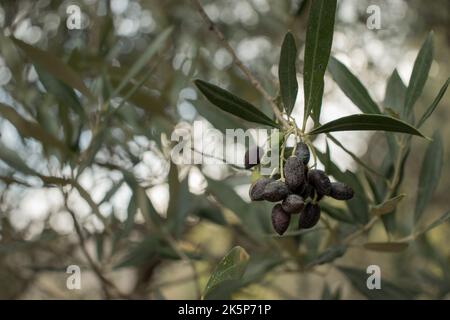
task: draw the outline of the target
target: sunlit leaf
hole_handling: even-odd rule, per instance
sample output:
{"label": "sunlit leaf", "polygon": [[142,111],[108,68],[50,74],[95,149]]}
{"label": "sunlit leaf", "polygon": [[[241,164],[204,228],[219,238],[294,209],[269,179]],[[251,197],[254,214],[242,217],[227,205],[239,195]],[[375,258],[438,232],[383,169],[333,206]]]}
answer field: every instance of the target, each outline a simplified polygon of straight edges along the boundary
{"label": "sunlit leaf", "polygon": [[422,133],[412,126],[402,121],[386,115],[368,114],[357,114],[353,115],[347,116],[326,123],[314,129],[307,134],[313,135],[323,133],[341,131],[384,131],[404,133],[425,137]]}
{"label": "sunlit leaf", "polygon": [[287,114],[291,113],[294,107],[297,95],[298,90],[298,86],[296,74],[296,68],[297,50],[294,37],[292,33],[288,32],[285,37],[282,45],[279,64],[279,75],[280,91],[283,104]]}
{"label": "sunlit leaf", "polygon": [[416,204],[414,217],[416,221],[419,220],[427,205],[429,203],[441,177],[444,153],[443,148],[443,142],[438,130],[433,134],[433,140],[429,145],[427,149],[422,163],[419,180]]}
{"label": "sunlit leaf", "polygon": [[334,80],[349,99],[364,113],[375,114],[380,112],[378,105],[374,102],[367,90],[355,75],[352,74],[350,70],[348,70],[346,66],[334,57],[331,57],[328,66],[328,68]]}
{"label": "sunlit leaf", "polygon": [[195,80],[195,83],[198,88],[209,101],[221,109],[245,120],[262,124],[274,127],[279,127],[276,123],[250,103],[238,97],[219,87],[201,80]]}
{"label": "sunlit leaf", "polygon": [[214,293],[212,292],[225,283],[232,281],[240,280],[244,274],[249,260],[249,256],[247,252],[243,248],[238,246],[233,248],[221,261],[216,267],[209,280],[204,291],[203,298],[206,300],[210,298],[208,297]]}
{"label": "sunlit leaf", "polygon": [[336,6],[336,0],[314,0],[311,5],[307,27],[305,47],[304,66],[304,95],[305,107],[304,118],[306,119],[311,113],[315,122],[319,121],[324,85],[324,75],[329,59],[333,37]]}

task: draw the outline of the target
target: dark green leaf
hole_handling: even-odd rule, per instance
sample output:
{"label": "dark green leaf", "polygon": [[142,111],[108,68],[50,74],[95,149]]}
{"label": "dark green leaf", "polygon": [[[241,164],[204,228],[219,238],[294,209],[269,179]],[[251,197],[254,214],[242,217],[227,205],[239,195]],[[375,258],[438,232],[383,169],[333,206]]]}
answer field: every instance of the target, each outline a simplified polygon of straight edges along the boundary
{"label": "dark green leaf", "polygon": [[422,46],[415,61],[412,73],[411,75],[406,93],[405,102],[404,114],[405,118],[409,118],[412,113],[413,107],[415,103],[421,94],[427,79],[432,62],[433,58],[433,32],[430,32],[427,37]]}
{"label": "dark green leaf", "polygon": [[422,116],[417,125],[418,128],[422,127],[421,126],[428,118],[434,111],[438,105],[440,101],[444,95],[450,83],[450,79],[449,77],[440,90],[438,94],[432,103],[428,108],[426,111]]}
{"label": "dark green leaf", "polygon": [[296,74],[296,68],[297,50],[294,37],[292,33],[288,32],[285,37],[282,45],[279,64],[279,77],[280,91],[283,104],[287,114],[291,114],[294,107],[297,95],[298,90],[298,86]]}
{"label": "dark green leaf", "polygon": [[367,90],[359,80],[359,79],[350,72],[345,65],[335,58],[331,57],[328,65],[328,69],[330,72],[334,80],[349,99],[364,113],[375,114],[380,113],[379,107],[373,100],[370,96]]}
{"label": "dark green leaf", "polygon": [[50,53],[34,47],[20,40],[13,38],[11,38],[18,47],[23,50],[34,65],[38,65],[42,67],[47,72],[56,78],[62,81],[71,87],[76,89],[90,99],[95,101],[95,99],[91,92],[85,85],[83,81],[75,71],[74,71],[57,57]]}
{"label": "dark green leaf", "polygon": [[175,164],[171,163],[169,174],[169,189],[170,197],[169,206],[167,212],[167,218],[169,219],[171,228],[173,228],[174,234],[178,237],[182,233],[188,213],[192,211],[194,203],[193,196],[189,191],[188,182],[187,176],[183,181],[179,182],[178,170]]}
{"label": "dark green leaf", "polygon": [[403,251],[407,249],[409,245],[405,242],[371,242],[369,243],[365,243],[364,246],[365,249],[369,250],[382,252],[395,253]]}
{"label": "dark green leaf", "polygon": [[195,83],[198,88],[210,102],[223,110],[250,122],[254,122],[274,127],[278,127],[278,125],[267,116],[250,103],[238,97],[219,87],[201,80],[195,80]]}
{"label": "dark green leaf", "polygon": [[395,68],[387,83],[385,93],[384,102],[383,102],[385,106],[392,109],[398,114],[403,114],[404,103],[405,99],[406,91],[406,87]]}
{"label": "dark green leaf", "polygon": [[440,180],[443,163],[443,141],[438,131],[434,131],[433,140],[428,147],[424,158],[422,164],[419,180],[418,190],[415,211],[415,221],[419,220],[422,214],[432,197],[433,193],[437,186]]}
{"label": "dark green leaf", "polygon": [[385,131],[405,133],[425,137],[421,132],[407,123],[389,116],[373,114],[356,114],[337,119],[322,125],[312,130],[309,134],[311,135],[330,132],[341,131]]}
{"label": "dark green leaf", "polygon": [[318,122],[320,114],[324,84],[324,74],[329,60],[333,36],[336,5],[336,0],[316,0],[312,2],[310,10],[308,21],[305,46],[304,69],[304,94],[305,108],[304,117],[306,120],[312,111],[314,121]]}
{"label": "dark green leaf", "polygon": [[211,276],[206,286],[203,297],[206,301],[213,292],[215,290],[222,285],[230,281],[237,281],[241,279],[245,272],[249,260],[249,256],[247,252],[241,247],[237,246],[232,249],[221,261],[217,266]]}
{"label": "dark green leaf", "polygon": [[325,202],[321,202],[320,205],[321,209],[325,212],[332,218],[338,221],[344,222],[346,223],[350,223],[350,224],[354,222],[353,220],[344,209],[339,208],[331,206],[331,205]]}
{"label": "dark green leaf", "polygon": [[73,89],[68,86],[63,82],[54,77],[49,73],[45,71],[40,65],[36,66],[36,71],[38,75],[40,80],[47,91],[49,93],[55,97],[59,103],[66,104],[83,119],[85,118],[84,110],[76,94]]}
{"label": "dark green leaf", "polygon": [[343,256],[347,250],[347,246],[343,245],[338,245],[327,248],[323,253],[322,253],[313,261],[309,263],[307,267],[311,267],[317,265],[321,265],[327,263],[329,263]]}
{"label": "dark green leaf", "polygon": [[352,215],[353,219],[361,224],[366,224],[369,220],[369,208],[367,200],[364,193],[362,194],[357,192],[351,200],[346,201],[346,204]]}

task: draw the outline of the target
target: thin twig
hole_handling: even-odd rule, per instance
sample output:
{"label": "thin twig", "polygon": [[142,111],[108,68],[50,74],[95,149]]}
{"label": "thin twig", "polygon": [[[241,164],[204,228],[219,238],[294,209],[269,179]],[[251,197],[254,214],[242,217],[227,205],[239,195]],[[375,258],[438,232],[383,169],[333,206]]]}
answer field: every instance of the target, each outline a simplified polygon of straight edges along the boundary
{"label": "thin twig", "polygon": [[69,207],[67,203],[67,195],[65,195],[65,206],[72,218],[74,223],[75,230],[77,234],[79,239],[80,247],[90,266],[92,270],[99,280],[107,297],[111,296],[110,292],[109,292],[108,288],[111,288],[119,297],[123,298],[127,298],[126,294],[121,293],[119,289],[108,279],[103,275],[101,270],[99,266],[95,262],[89,253],[86,247],[86,242],[79,223],[74,212]]}
{"label": "thin twig", "polygon": [[234,62],[245,75],[251,83],[263,96],[269,103],[276,117],[285,129],[288,129],[290,126],[288,122],[283,117],[281,112],[275,102],[273,97],[266,91],[262,85],[253,74],[248,67],[247,68],[241,60],[240,60],[235,51],[223,34],[217,27],[213,21],[209,17],[203,8],[199,0],[191,0],[193,4],[203,19],[208,25],[210,31],[214,32],[217,37],[222,44],[225,48],[231,55]]}

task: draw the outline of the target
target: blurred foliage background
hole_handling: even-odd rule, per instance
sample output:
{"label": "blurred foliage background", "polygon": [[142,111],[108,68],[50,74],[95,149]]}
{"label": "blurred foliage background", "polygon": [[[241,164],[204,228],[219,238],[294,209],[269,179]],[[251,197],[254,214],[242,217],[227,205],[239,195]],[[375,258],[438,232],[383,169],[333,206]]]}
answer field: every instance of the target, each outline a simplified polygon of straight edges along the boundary
{"label": "blurred foliage background", "polygon": [[[19,1],[5,0],[0,3],[0,159],[0,299],[101,298],[198,299],[215,265],[235,245],[243,246],[250,256],[248,268],[241,282],[230,290],[232,298],[314,299],[327,298],[450,298],[450,274],[449,223],[444,224],[419,237],[402,253],[373,252],[362,249],[363,238],[384,242],[389,236],[380,222],[333,263],[300,269],[305,261],[315,261],[333,241],[322,224],[309,233],[276,238],[270,226],[270,206],[248,204],[250,173],[225,165],[201,165],[177,167],[167,160],[171,134],[177,128],[189,129],[194,120],[201,120],[221,130],[228,128],[248,128],[248,124],[218,111],[199,96],[191,81],[197,77],[218,84],[267,111],[269,107],[234,64],[231,56],[201,18],[191,1],[167,0],[95,0],[61,1],[57,0]],[[383,102],[387,79],[396,67],[403,81],[407,83],[420,45],[430,30],[434,30],[434,58],[424,92],[415,107],[422,112],[432,101],[450,73],[449,55],[450,37],[450,3],[446,0],[427,2],[421,1],[385,0],[370,1],[340,0],[338,6],[332,52],[363,82],[376,102]],[[288,29],[294,33],[302,60],[309,0],[204,0],[204,9],[229,42],[245,65],[250,68],[271,94],[277,94],[277,66],[281,42]],[[444,162],[440,182],[419,224],[424,227],[449,210],[450,169],[448,162],[450,97],[447,93],[423,130],[428,136],[438,127],[443,138]],[[413,138],[401,189],[407,196],[400,204],[395,217],[397,239],[407,235],[411,227],[420,168],[429,141]],[[59,58],[80,76],[95,98],[91,99],[54,78],[43,68],[35,68],[28,57],[12,42],[12,36]],[[364,162],[378,166],[388,151],[381,134],[340,133],[333,135]],[[322,115],[322,122],[359,111],[327,74]],[[340,169],[358,173],[358,164],[346,153],[329,140],[332,159]],[[371,263],[381,266],[383,294],[365,290],[366,269]],[[78,264],[82,270],[82,290],[68,290],[66,267]],[[68,30],[66,7],[77,4],[83,13],[81,30]],[[377,4],[381,11],[381,30],[369,30],[366,25],[367,6]],[[300,90],[293,114],[299,124],[302,120],[303,94]],[[149,56],[134,74],[132,67],[144,53]],[[314,140],[318,150],[325,151],[325,137]],[[131,79],[118,90],[122,80],[130,75]],[[298,79],[302,80],[302,63],[300,59]],[[342,223],[328,218],[333,227]]]}

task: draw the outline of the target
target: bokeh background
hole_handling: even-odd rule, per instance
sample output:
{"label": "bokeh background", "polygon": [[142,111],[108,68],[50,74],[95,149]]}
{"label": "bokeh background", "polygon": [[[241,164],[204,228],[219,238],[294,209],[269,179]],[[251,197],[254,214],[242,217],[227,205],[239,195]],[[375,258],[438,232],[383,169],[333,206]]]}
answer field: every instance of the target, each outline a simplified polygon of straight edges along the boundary
{"label": "bokeh background", "polygon": [[[12,151],[30,167],[47,176],[65,177],[74,175],[74,167],[82,164],[85,168],[77,177],[81,189],[47,186],[38,178],[24,174],[10,163],[0,161],[0,298],[12,299],[93,298],[121,297],[155,299],[195,299],[204,287],[212,269],[226,252],[236,244],[243,246],[254,259],[251,271],[256,276],[233,294],[233,298],[313,299],[337,297],[344,299],[363,298],[357,287],[332,265],[322,266],[311,272],[300,272],[288,264],[276,265],[268,258],[293,249],[288,239],[274,250],[270,234],[261,240],[248,234],[233,213],[212,200],[207,187],[218,180],[242,197],[244,210],[255,210],[247,205],[250,174],[225,165],[205,165],[178,169],[185,182],[177,183],[176,171],[167,161],[167,142],[174,128],[189,128],[195,119],[221,129],[249,126],[218,111],[199,97],[191,80],[199,78],[215,83],[269,110],[266,104],[233,63],[232,58],[201,18],[191,1],[171,0],[95,0],[61,1],[56,0],[20,1],[5,0],[0,2],[0,101],[12,106],[27,119],[33,118],[49,133],[62,135],[78,154],[87,156],[94,138],[100,141],[93,157],[73,162],[67,161],[33,138],[25,138],[11,122],[0,117],[1,147]],[[338,4],[332,54],[340,59],[364,84],[376,102],[383,102],[387,79],[396,67],[404,83],[408,83],[415,57],[428,32],[433,29],[435,54],[424,92],[415,107],[422,112],[432,101],[450,73],[450,3],[446,0],[426,1],[380,0],[374,1],[340,0]],[[204,0],[204,9],[223,33],[240,58],[273,95],[277,90],[277,67],[281,42],[288,29],[295,35],[299,50],[298,81],[302,83],[304,42],[309,0]],[[84,102],[86,118],[82,119],[70,113],[49,94],[40,82],[35,69],[7,38],[13,36],[27,43],[55,54],[80,74],[93,92],[104,99],[109,86],[115,87],[130,67],[152,42],[168,27],[174,28],[165,45],[146,67],[149,76],[143,88],[126,103],[100,139],[96,136],[99,106]],[[414,242],[405,252],[394,254],[366,252],[360,248],[351,248],[335,264],[364,270],[370,264],[380,265],[383,278],[410,292],[403,298],[450,298],[450,225],[446,223]],[[422,130],[429,135],[438,127],[444,140],[444,164],[439,185],[421,221],[424,225],[449,209],[450,169],[448,165],[450,134],[450,97],[448,93]],[[158,215],[165,217],[175,210],[189,216],[174,240],[186,254],[175,253],[172,245],[162,245],[146,225],[145,213],[136,199],[136,189],[125,177],[124,170],[133,176],[133,180],[149,198]],[[406,164],[405,180],[400,190],[408,195],[397,212],[397,221],[406,231],[410,227],[421,162],[428,142],[413,137],[413,148]],[[339,133],[334,136],[366,163],[379,164],[387,149],[379,135],[367,133]],[[327,74],[321,122],[325,122],[341,116],[359,112]],[[333,161],[343,170],[357,171],[358,166],[348,154],[329,141]],[[93,269],[80,245],[72,214],[79,220],[86,250],[100,270],[115,286],[105,285]],[[66,289],[67,266],[74,264],[82,268],[82,290]],[[83,14],[81,30],[68,30],[66,8],[71,4],[79,5]],[[366,25],[367,7],[372,4],[380,6],[381,30],[369,30]],[[320,250],[325,247],[324,234],[304,241],[309,245],[301,250]],[[302,122],[303,92],[301,84],[293,116],[298,123]],[[381,223],[367,236],[373,239],[387,239]],[[319,150],[325,150],[325,137],[320,137],[314,142]],[[270,215],[269,209],[258,208],[260,215]],[[79,190],[86,190],[94,205]],[[244,228],[254,229],[251,219]],[[213,145],[205,149],[205,153],[214,151]],[[120,98],[114,98],[112,104],[120,104]]]}

